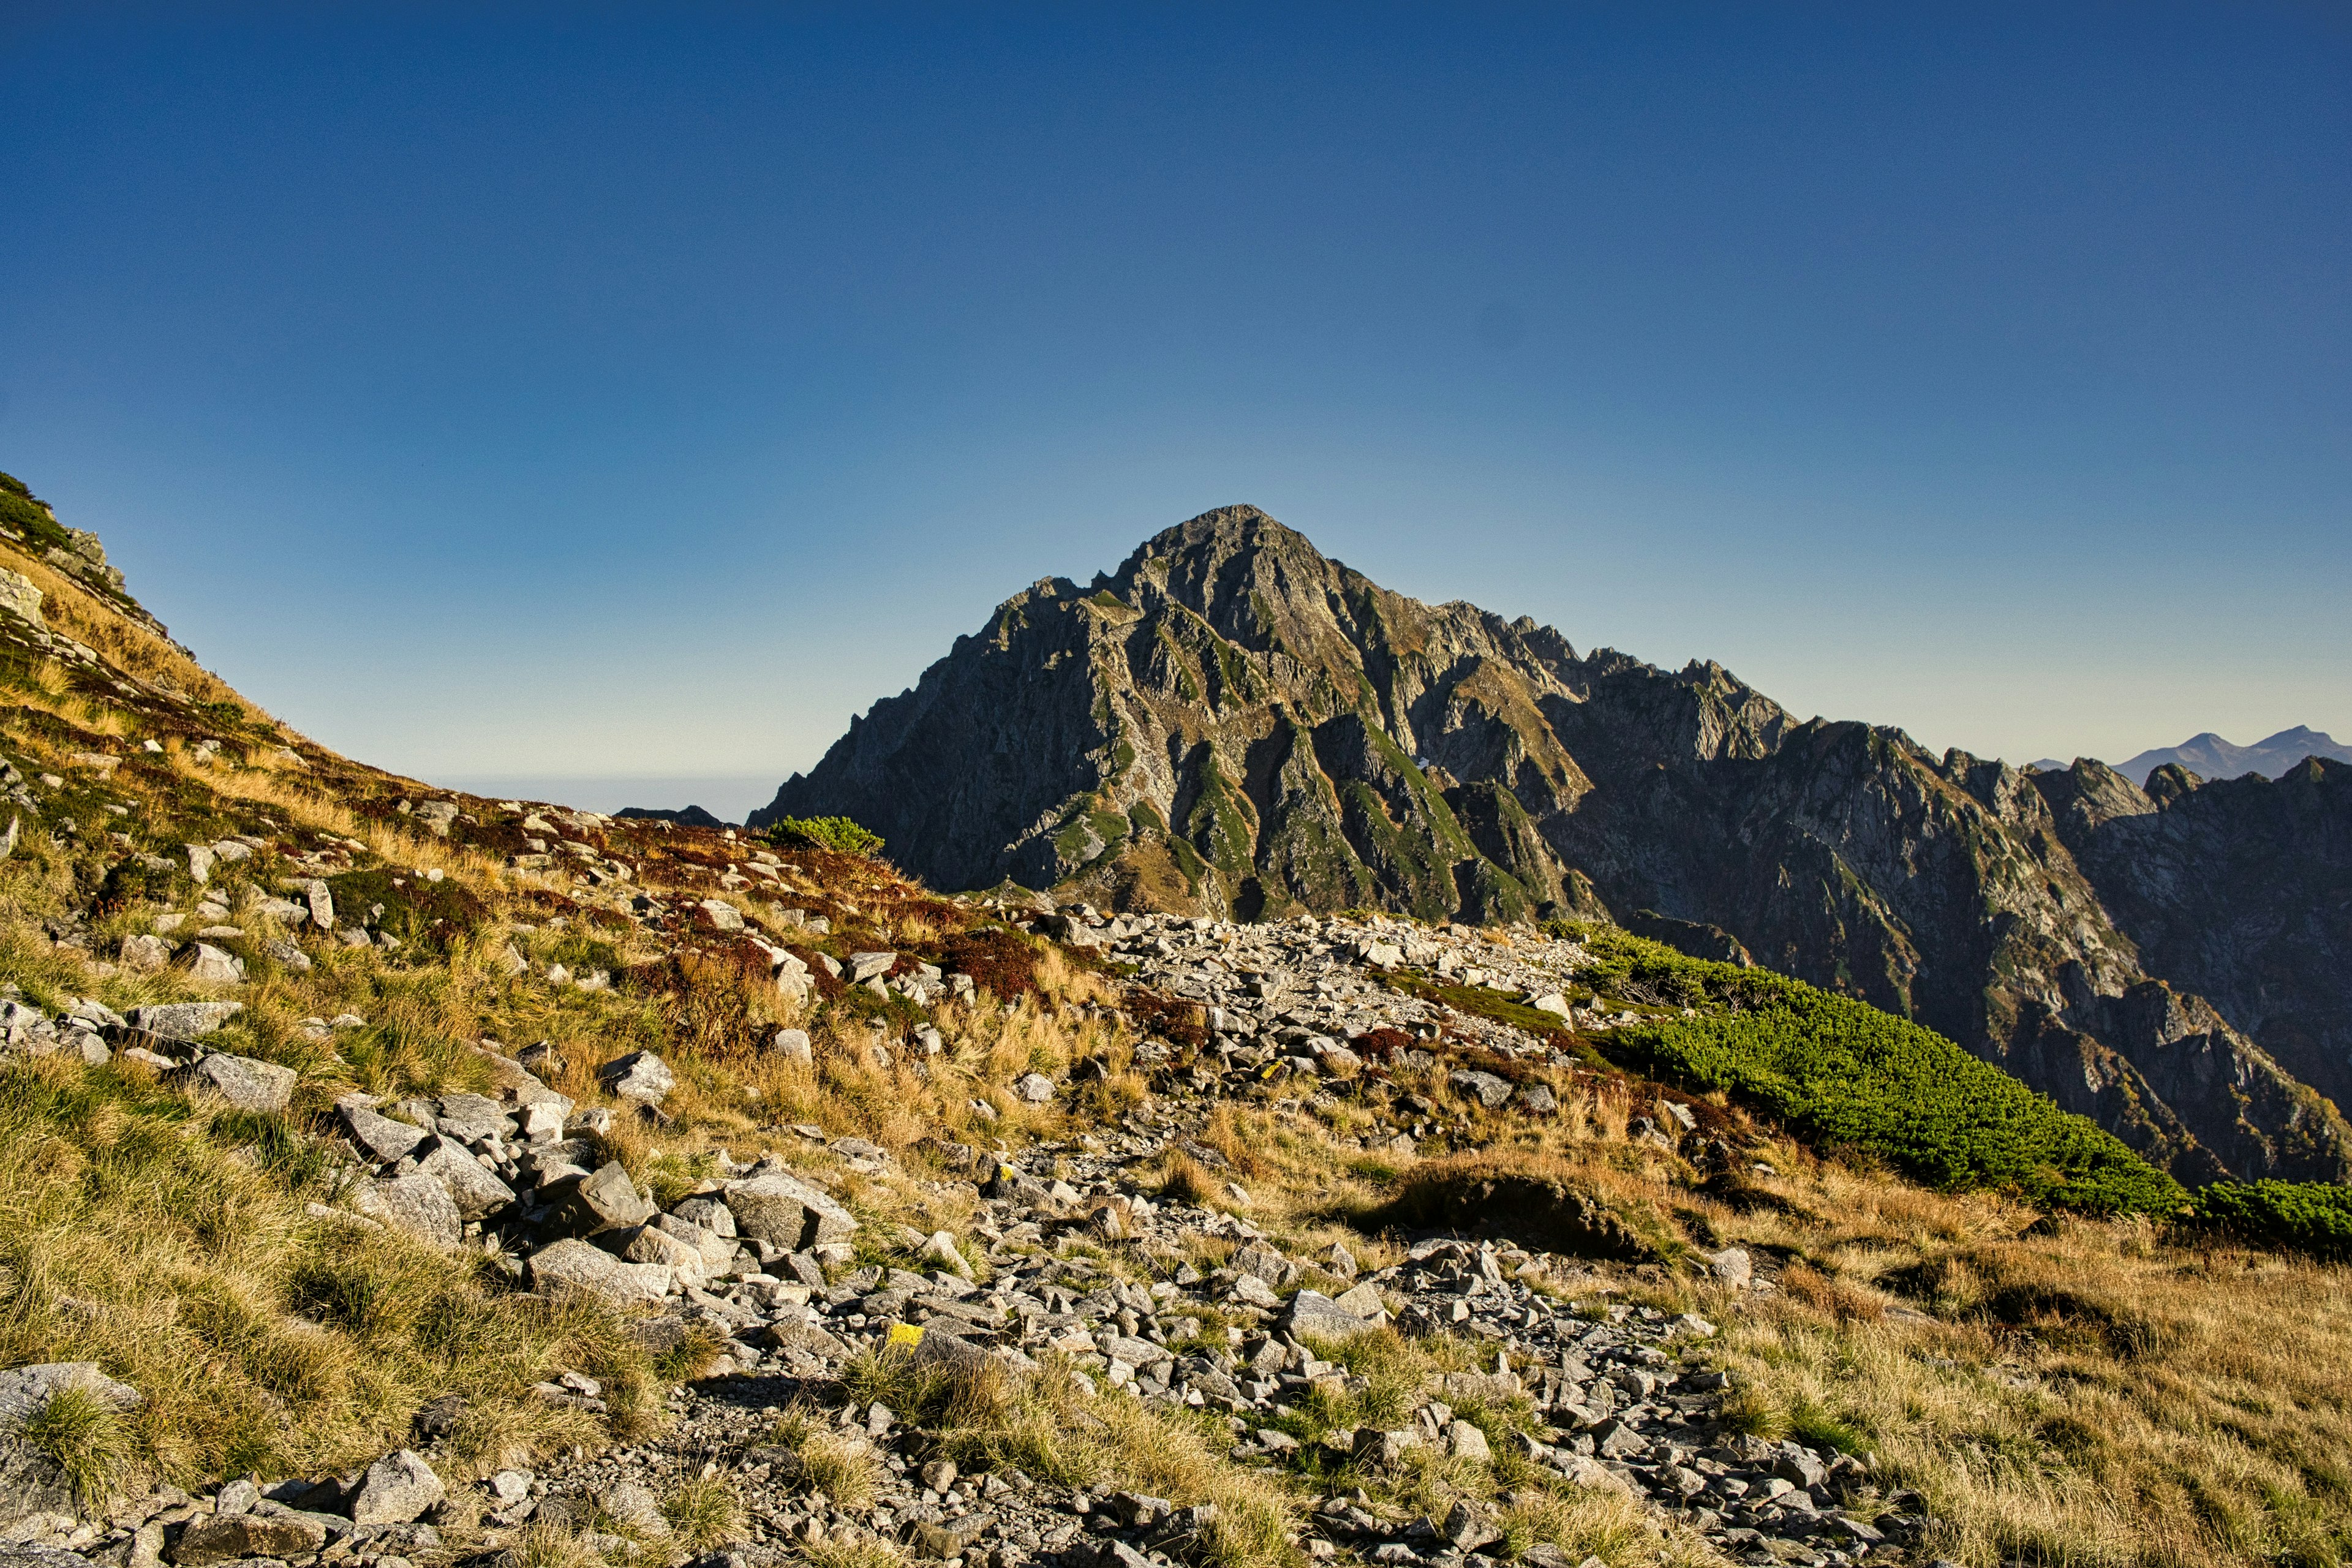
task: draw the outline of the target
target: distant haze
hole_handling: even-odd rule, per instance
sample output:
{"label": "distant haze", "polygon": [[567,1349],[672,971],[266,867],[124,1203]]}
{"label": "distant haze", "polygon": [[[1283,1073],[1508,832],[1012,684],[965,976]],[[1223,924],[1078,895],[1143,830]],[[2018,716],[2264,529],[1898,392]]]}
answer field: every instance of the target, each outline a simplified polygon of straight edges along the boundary
{"label": "distant haze", "polygon": [[630,806],[673,810],[698,804],[727,822],[740,823],[752,807],[768,805],[782,779],[764,775],[502,775],[453,774],[426,782],[494,799],[509,798],[560,805],[610,815]]}
{"label": "distant haze", "polygon": [[[2250,746],[2237,746],[2210,731],[2201,733],[2178,746],[2147,750],[2116,765],[2116,772],[2141,785],[2158,767],[2174,763],[2204,779],[2234,778],[2251,773],[2274,779],[2309,756],[2315,756],[2352,763],[2352,748],[2338,743],[2326,732],[2298,726],[2275,733]],[[2046,758],[2037,765],[2045,768],[2064,768],[2069,763]]]}

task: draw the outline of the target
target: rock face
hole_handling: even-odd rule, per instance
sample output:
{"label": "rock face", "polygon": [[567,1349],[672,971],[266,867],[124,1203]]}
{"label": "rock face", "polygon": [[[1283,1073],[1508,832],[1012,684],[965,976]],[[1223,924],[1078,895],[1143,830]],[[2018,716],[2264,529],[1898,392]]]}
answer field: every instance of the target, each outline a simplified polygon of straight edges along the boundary
{"label": "rock face", "polygon": [[[2096,763],[2078,763],[2066,773],[2035,775],[2034,783],[2050,805],[2060,836],[2149,973],[2195,994],[2233,1028],[2256,1040],[2283,1067],[2342,1106],[2352,1102],[2352,764],[2312,757],[2271,781],[2256,775],[2210,783],[2170,766],[2151,775],[2145,792]],[[2195,1033],[2186,1016],[2168,1020],[2167,1026]]]}
{"label": "rock face", "polygon": [[[2344,916],[2315,913],[2279,947],[2329,955],[2292,973],[2254,972],[2224,942],[2195,939],[2206,860],[2186,861],[2177,901],[2125,890],[2133,828],[2095,850],[2106,824],[2062,826],[2052,779],[1953,751],[1937,757],[1894,729],[1795,718],[1711,662],[1668,672],[1605,648],[1580,656],[1559,632],[1457,603],[1431,607],[1379,587],[1253,507],[1228,507],[1162,532],[1088,587],[1052,578],[1011,599],[908,692],[876,704],[808,774],[787,780],[753,827],[784,816],[846,815],[885,836],[895,861],[946,889],[1019,882],[1118,906],[1261,918],[1364,906],[1480,922],[1551,913],[1609,918],[1704,956],[1758,962],[1921,1020],[2105,1125],[2176,1175],[2352,1179],[2352,1128],[2272,1054],[2261,1017],[2280,1019],[2278,1047],[2300,1061],[2331,1048],[2317,1019],[2347,1016],[2326,987],[2352,969]],[[2266,899],[2256,845],[2294,839],[2284,810],[2273,829],[2184,834],[2208,857],[2221,837],[2240,844],[2248,900]],[[2126,925],[2181,921],[2179,940],[2149,948]]]}

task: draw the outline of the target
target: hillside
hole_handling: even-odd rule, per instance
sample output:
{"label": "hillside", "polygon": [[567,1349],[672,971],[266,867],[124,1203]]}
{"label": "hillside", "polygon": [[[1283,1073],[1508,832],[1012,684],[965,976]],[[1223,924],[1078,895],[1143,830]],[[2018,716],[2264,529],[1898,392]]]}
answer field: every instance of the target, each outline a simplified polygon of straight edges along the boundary
{"label": "hillside", "polygon": [[[2219,1007],[2201,992],[2216,967],[2120,930],[2095,873],[2061,833],[2046,779],[1955,752],[1932,756],[1898,731],[1796,718],[1717,665],[1665,672],[1606,648],[1580,656],[1559,632],[1457,604],[1429,606],[1371,584],[1254,508],[1235,506],[1163,531],[1089,586],[1049,579],[1012,598],[903,695],[877,702],[808,774],[789,779],[754,826],[785,816],[848,816],[881,833],[899,863],[944,889],[1017,884],[1114,906],[1258,918],[1366,907],[1472,922],[1555,915],[1608,918],[1706,955],[1738,954],[1926,1024],[2101,1124],[2185,1182],[2227,1176],[2352,1178],[2352,1128],[2265,1047],[2256,1022],[2324,1016],[2352,949],[2323,919],[2303,940],[2316,966],[2263,969],[2259,1013]],[[2179,885],[2189,922],[2215,914],[2199,863]],[[2281,1045],[2306,1060],[2305,1036],[2286,1027]]]}
{"label": "hillside", "polygon": [[0,1560],[13,1568],[705,1568],[1118,1567],[1559,1568],[1760,1563],[2322,1563],[2352,1550],[2352,1507],[2334,1468],[2352,1443],[2352,1307],[2335,1188],[2220,1185],[2193,1199],[2118,1142],[1922,1026],[1756,967],[1701,962],[1604,925],[1297,916],[1253,923],[935,893],[827,824],[766,838],[440,791],[336,756],[208,677],[101,563],[16,486],[0,520],[0,775],[12,801],[0,865]]}

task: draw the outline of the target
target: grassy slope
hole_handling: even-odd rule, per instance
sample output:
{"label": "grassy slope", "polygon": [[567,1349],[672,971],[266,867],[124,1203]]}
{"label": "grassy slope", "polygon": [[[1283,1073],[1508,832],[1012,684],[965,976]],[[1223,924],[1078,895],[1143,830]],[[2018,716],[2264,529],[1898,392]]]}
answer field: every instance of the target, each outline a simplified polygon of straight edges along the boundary
{"label": "grassy slope", "polygon": [[1669,1081],[1726,1094],[1770,1115],[1810,1142],[1881,1158],[1916,1181],[1948,1190],[1995,1186],[2042,1204],[2089,1212],[2173,1213],[2188,1196],[2170,1177],[2153,1169],[2113,1136],[1923,1026],[1769,972],[1688,958],[1664,946],[1615,931],[1576,928],[1598,958],[1591,982],[1657,1002],[1702,1009],[1696,1017],[1669,1015],[1612,1035],[1611,1054]]}

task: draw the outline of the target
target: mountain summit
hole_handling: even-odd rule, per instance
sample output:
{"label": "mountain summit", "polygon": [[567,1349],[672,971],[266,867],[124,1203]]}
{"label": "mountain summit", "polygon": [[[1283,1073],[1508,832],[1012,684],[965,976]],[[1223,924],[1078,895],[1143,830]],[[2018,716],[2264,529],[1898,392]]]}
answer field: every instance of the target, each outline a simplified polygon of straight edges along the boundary
{"label": "mountain summit", "polygon": [[[849,816],[883,835],[897,862],[943,888],[1022,885],[1111,904],[1257,918],[1373,906],[1438,921],[1494,921],[1557,915],[1609,918],[1700,953],[1759,961],[1929,1024],[2113,1130],[2179,1174],[2352,1175],[2352,1129],[2296,1072],[2323,1077],[2339,1054],[2323,995],[2286,1004],[2260,986],[2271,1014],[2306,1021],[2283,1035],[2284,1067],[2212,1003],[2148,969],[2079,859],[2188,800],[2196,781],[2163,774],[2153,795],[2098,763],[2033,774],[1955,751],[1936,757],[1897,730],[1794,717],[1715,663],[1666,671],[1607,648],[1580,655],[1559,631],[1457,602],[1431,606],[1379,586],[1253,506],[1230,506],[1160,532],[1090,585],[1050,578],[1011,598],[907,692],[877,703],[810,773],[788,780],[753,826],[784,816]],[[2270,789],[2298,792],[2293,809],[2214,801],[2189,843],[2247,862],[2290,824],[2352,816],[2352,768],[2317,761]],[[2131,907],[2170,931],[2195,918],[2195,876],[2161,894],[2138,886]],[[2297,884],[2323,902],[2328,878]],[[2275,923],[2308,934],[2288,909]]]}
{"label": "mountain summit", "polygon": [[2352,747],[2337,743],[2330,734],[2299,725],[2270,736],[2249,746],[2237,746],[2212,731],[2202,732],[2178,746],[2147,750],[2117,765],[2116,772],[2142,785],[2158,768],[2173,764],[2207,779],[2237,778],[2251,772],[2275,780],[2309,756],[2352,763]]}

